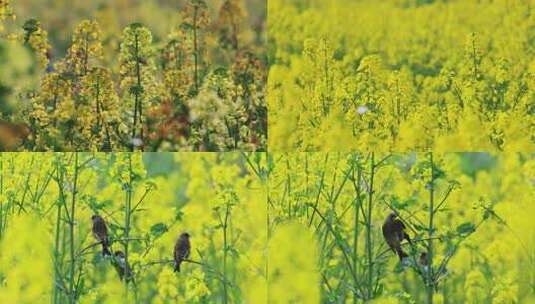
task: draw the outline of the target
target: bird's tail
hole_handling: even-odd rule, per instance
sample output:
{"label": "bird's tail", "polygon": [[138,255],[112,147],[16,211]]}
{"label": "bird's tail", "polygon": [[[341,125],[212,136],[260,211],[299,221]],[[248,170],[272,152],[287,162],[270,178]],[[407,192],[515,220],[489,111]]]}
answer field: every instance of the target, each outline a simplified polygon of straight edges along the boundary
{"label": "bird's tail", "polygon": [[175,263],[174,272],[180,272],[180,263]]}
{"label": "bird's tail", "polygon": [[110,256],[112,255],[110,249],[109,251],[109,247],[107,243],[103,242],[102,245],[102,252],[103,256]]}
{"label": "bird's tail", "polygon": [[402,247],[397,247],[396,250],[396,252],[401,262],[404,258],[408,257],[408,254],[405,253],[401,248]]}
{"label": "bird's tail", "polygon": [[412,246],[412,242],[409,235],[408,234],[404,232],[404,237]]}

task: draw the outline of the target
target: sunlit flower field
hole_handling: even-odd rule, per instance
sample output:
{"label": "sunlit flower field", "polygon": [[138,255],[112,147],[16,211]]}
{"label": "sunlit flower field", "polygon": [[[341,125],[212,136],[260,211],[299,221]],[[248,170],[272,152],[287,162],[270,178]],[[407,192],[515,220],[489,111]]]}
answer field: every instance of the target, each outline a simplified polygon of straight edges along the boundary
{"label": "sunlit flower field", "polygon": [[270,66],[268,87],[269,121],[269,148],[273,151],[443,151],[535,151],[535,71],[533,30],[535,19],[532,0],[454,0],[450,1],[428,0],[331,0],[270,0],[268,4],[268,49]]}

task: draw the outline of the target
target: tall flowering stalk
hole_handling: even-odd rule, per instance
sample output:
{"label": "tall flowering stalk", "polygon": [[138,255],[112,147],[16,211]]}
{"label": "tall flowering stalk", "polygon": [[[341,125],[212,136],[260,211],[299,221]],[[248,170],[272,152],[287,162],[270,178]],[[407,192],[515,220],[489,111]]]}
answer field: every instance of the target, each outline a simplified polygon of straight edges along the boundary
{"label": "tall flowering stalk", "polygon": [[225,0],[221,6],[219,13],[219,18],[217,22],[219,29],[219,40],[221,44],[224,48],[229,48],[236,51],[240,48],[239,42],[240,28],[242,22],[245,16],[245,13],[243,9],[241,4],[241,0]]}
{"label": "tall flowering stalk", "polygon": [[64,138],[62,132],[62,126],[64,126],[64,122],[70,119],[75,115],[73,97],[71,89],[72,87],[72,80],[63,76],[57,72],[53,72],[45,75],[41,82],[39,94],[32,99],[31,126],[35,133],[34,144],[39,150],[51,150],[60,149],[64,144]]}
{"label": "tall flowering stalk", "polygon": [[84,20],[77,26],[73,35],[71,47],[69,48],[67,56],[65,59],[66,66],[64,68],[78,76],[85,76],[96,62],[102,58],[103,54],[103,49],[101,41],[102,33],[100,27],[96,21]]}
{"label": "tall flowering stalk", "polygon": [[201,83],[201,73],[203,62],[204,42],[203,31],[209,23],[209,14],[207,8],[206,0],[188,0],[187,6],[183,16],[183,20],[182,27],[186,30],[190,32],[192,45],[193,67],[193,72],[194,94],[198,93]]}
{"label": "tall flowering stalk", "polygon": [[193,62],[190,57],[191,49],[190,42],[186,31],[181,28],[177,28],[169,34],[168,41],[165,46],[161,51],[164,82],[168,91],[175,103],[183,103],[189,96],[190,90],[194,82],[192,76],[189,72],[192,68]]}
{"label": "tall flowering stalk", "polygon": [[131,151],[143,146],[143,136],[144,110],[150,103],[154,93],[155,84],[154,71],[155,67],[152,61],[153,52],[152,47],[152,34],[147,28],[137,22],[127,27],[123,32],[123,37],[119,59],[120,63],[121,87],[133,110],[133,119],[131,131]]}
{"label": "tall flowering stalk", "polygon": [[87,74],[82,77],[80,94],[82,102],[81,110],[87,113],[83,122],[81,131],[85,139],[83,142],[87,143],[90,150],[98,150],[111,151],[122,148],[120,140],[114,131],[118,128],[124,129],[121,119],[120,106],[117,94],[115,90],[111,72],[105,68],[92,68]]}
{"label": "tall flowering stalk", "polygon": [[24,24],[23,28],[25,32],[24,39],[24,43],[30,47],[34,53],[37,59],[38,65],[43,71],[49,63],[47,53],[51,47],[48,42],[48,32],[41,27],[41,23],[35,19],[28,19]]}
{"label": "tall flowering stalk", "polygon": [[15,19],[15,15],[11,6],[10,0],[0,0],[0,32],[1,34],[4,30],[4,21],[9,18],[11,18]]}

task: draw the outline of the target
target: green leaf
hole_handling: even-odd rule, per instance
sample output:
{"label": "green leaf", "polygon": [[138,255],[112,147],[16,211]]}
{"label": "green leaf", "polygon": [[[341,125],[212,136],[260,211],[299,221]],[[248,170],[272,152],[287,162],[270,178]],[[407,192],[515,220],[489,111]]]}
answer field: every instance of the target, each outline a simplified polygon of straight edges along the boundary
{"label": "green leaf", "polygon": [[466,222],[462,224],[458,226],[457,226],[456,230],[459,234],[464,235],[473,233],[476,229],[475,225],[473,223],[469,222]]}
{"label": "green leaf", "polygon": [[159,223],[152,226],[151,226],[150,230],[151,234],[154,238],[156,238],[168,231],[168,228],[166,224],[162,223]]}
{"label": "green leaf", "polygon": [[131,24],[130,23],[129,27],[135,30],[136,29],[144,27],[142,23],[136,22]]}
{"label": "green leaf", "polygon": [[421,231],[426,231],[428,230],[427,227],[421,225],[417,223],[414,223],[413,226],[416,230]]}
{"label": "green leaf", "polygon": [[184,213],[182,212],[184,211],[179,210],[177,212],[176,210],[175,219],[175,220],[180,221],[182,221]]}
{"label": "green leaf", "polygon": [[89,205],[91,210],[94,212],[98,212],[99,210],[103,210],[112,205],[114,201],[110,200],[104,200],[100,201],[96,199],[96,197],[88,195],[85,195],[81,198]]}
{"label": "green leaf", "polygon": [[186,31],[187,30],[192,30],[193,28],[193,26],[191,24],[187,23],[182,23],[180,27],[181,27],[181,29]]}
{"label": "green leaf", "polygon": [[239,257],[239,252],[236,248],[232,247],[228,247],[227,250],[229,254],[230,255],[234,257]]}
{"label": "green leaf", "polygon": [[221,76],[227,76],[227,68],[223,67],[219,67],[215,69],[213,73],[216,75]]}
{"label": "green leaf", "polygon": [[149,180],[145,182],[145,185],[146,189],[157,189],[157,185],[154,181],[150,180]]}
{"label": "green leaf", "polygon": [[383,294],[384,290],[384,284],[380,283],[382,284],[379,284],[379,285],[376,292],[376,296],[381,296]]}

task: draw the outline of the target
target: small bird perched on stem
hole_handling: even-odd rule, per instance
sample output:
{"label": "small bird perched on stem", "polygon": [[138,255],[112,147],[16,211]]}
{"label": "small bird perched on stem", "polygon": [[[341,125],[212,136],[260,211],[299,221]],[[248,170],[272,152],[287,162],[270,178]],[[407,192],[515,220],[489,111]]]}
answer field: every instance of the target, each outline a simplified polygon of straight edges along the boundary
{"label": "small bird perched on stem", "polygon": [[92,218],[93,225],[92,230],[94,236],[96,240],[100,242],[102,245],[102,252],[103,256],[111,256],[111,253],[109,249],[109,244],[108,233],[106,224],[104,220],[101,216],[97,215],[93,215]]}
{"label": "small bird perched on stem", "polygon": [[428,269],[428,256],[427,252],[422,252],[419,258],[419,263],[423,268],[423,269],[427,271]]}
{"label": "small bird perched on stem", "polygon": [[123,252],[119,250],[114,253],[114,256],[113,265],[117,271],[121,281],[126,280],[124,281],[130,282],[133,278],[132,270],[131,269],[129,264],[127,264],[125,256]]}
{"label": "small bird perched on stem", "polygon": [[401,243],[405,238],[410,244],[411,242],[409,235],[405,231],[406,228],[403,222],[400,220],[395,212],[393,212],[388,215],[382,227],[383,235],[388,245],[399,257],[401,261],[408,256],[401,248]]}
{"label": "small bird perched on stem", "polygon": [[190,235],[186,232],[182,233],[176,242],[174,250],[174,268],[175,272],[180,272],[180,266],[183,261],[189,257],[191,248],[190,243],[190,239],[189,241]]}

